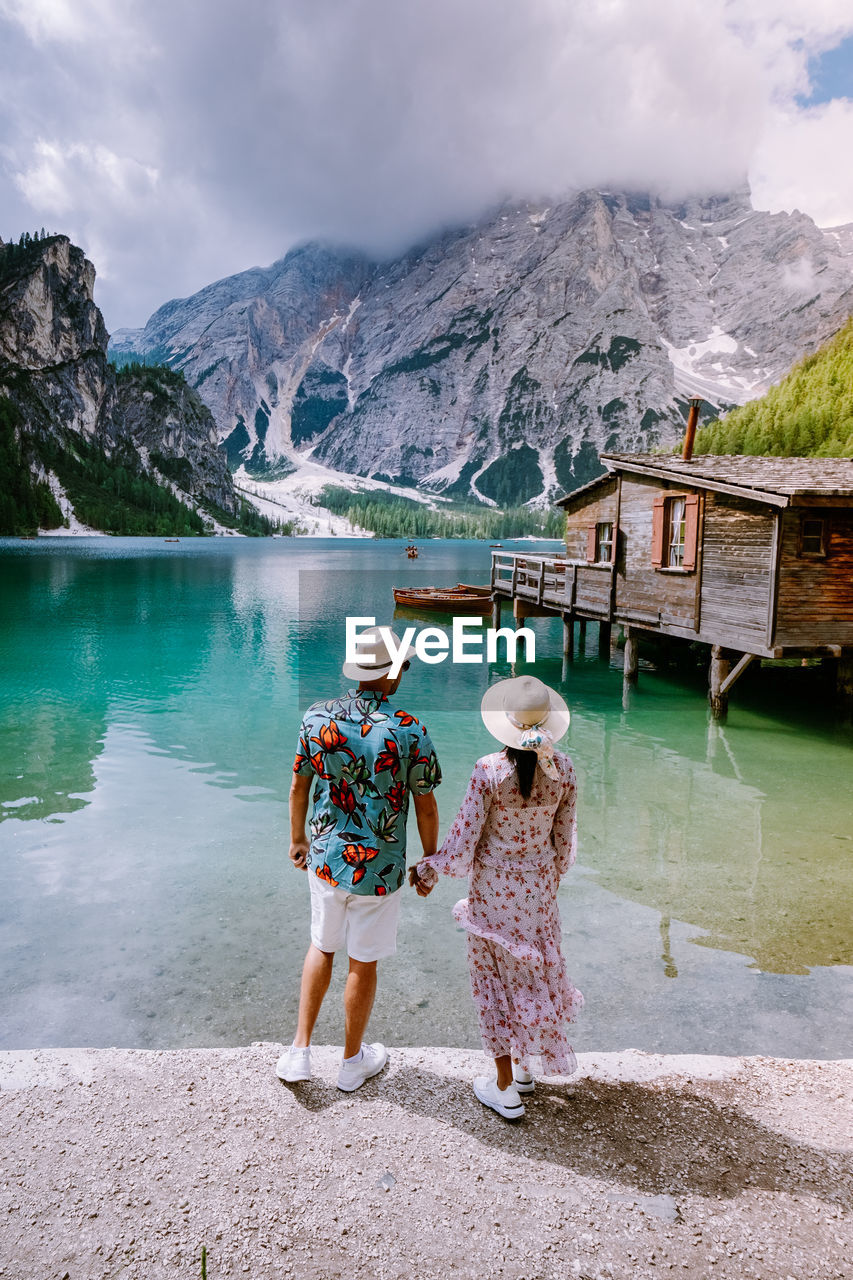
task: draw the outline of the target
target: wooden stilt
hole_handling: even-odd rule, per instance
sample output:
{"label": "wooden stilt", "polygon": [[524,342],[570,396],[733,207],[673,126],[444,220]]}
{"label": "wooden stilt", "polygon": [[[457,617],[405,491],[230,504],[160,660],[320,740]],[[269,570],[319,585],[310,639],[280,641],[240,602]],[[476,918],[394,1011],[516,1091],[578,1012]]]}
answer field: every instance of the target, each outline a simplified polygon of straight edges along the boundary
{"label": "wooden stilt", "polygon": [[853,649],[843,649],[837,663],[836,686],[837,693],[841,702],[849,706],[853,705]]}
{"label": "wooden stilt", "polygon": [[721,687],[729,674],[730,664],[724,654],[724,650],[719,646],[712,646],[709,679],[709,699],[712,715],[717,719],[722,719],[726,717],[728,708],[728,694],[722,691]]}
{"label": "wooden stilt", "polygon": [[581,618],[578,623],[578,648],[581,656],[584,656],[586,651],[586,644],[587,624],[586,619]]}
{"label": "wooden stilt", "polygon": [[492,602],[492,628],[497,631],[501,625],[501,605],[502,601],[500,596],[494,595]]}
{"label": "wooden stilt", "polygon": [[639,647],[636,632],[628,626],[625,630],[624,663],[623,670],[624,680],[635,683],[638,677]]}
{"label": "wooden stilt", "polygon": [[602,657],[609,657],[611,640],[611,624],[608,622],[599,622],[599,634],[598,641],[599,655]]}
{"label": "wooden stilt", "polygon": [[678,978],[678,970],[672,954],[670,931],[670,917],[661,916],[660,925],[660,933],[662,945],[661,959],[664,963],[664,971],[666,978]]}
{"label": "wooden stilt", "polygon": [[563,655],[564,661],[571,662],[574,660],[574,624],[571,615],[563,615]]}

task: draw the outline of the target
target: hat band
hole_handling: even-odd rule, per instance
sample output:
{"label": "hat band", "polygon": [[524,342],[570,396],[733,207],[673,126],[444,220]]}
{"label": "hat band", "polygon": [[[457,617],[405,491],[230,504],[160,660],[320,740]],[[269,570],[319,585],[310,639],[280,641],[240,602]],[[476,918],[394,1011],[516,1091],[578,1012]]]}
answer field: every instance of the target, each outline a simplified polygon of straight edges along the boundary
{"label": "hat band", "polygon": [[380,671],[388,669],[393,665],[393,660],[390,660],[384,663],[368,664],[362,661],[353,664],[361,668],[368,668],[372,671]]}
{"label": "hat band", "polygon": [[523,723],[516,719],[510,711],[505,711],[507,718],[513,726],[522,731],[533,730],[539,730],[544,723],[550,713],[550,707],[549,711],[544,718],[535,722],[528,724]]}

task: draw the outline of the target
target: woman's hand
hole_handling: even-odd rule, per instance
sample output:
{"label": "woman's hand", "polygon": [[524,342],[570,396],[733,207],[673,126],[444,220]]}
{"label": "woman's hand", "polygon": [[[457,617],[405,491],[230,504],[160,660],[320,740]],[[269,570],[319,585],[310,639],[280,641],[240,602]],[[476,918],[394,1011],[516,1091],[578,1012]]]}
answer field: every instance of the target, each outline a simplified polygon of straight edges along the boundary
{"label": "woman's hand", "polygon": [[432,890],[433,886],[427,884],[419,878],[416,865],[409,868],[408,875],[410,886],[416,889],[418,895],[424,898],[429,896]]}

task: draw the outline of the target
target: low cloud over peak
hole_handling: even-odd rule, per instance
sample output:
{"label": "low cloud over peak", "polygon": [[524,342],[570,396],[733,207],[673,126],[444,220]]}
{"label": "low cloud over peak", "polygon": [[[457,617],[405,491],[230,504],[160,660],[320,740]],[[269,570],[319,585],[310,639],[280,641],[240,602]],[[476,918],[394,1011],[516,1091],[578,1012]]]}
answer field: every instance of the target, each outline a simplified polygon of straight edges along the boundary
{"label": "low cloud over peak", "polygon": [[234,270],[275,259],[297,240],[316,236],[357,245],[372,253],[393,253],[444,225],[470,220],[503,199],[550,196],[589,186],[653,190],[669,197],[730,189],[750,173],[757,205],[800,208],[823,222],[853,220],[853,185],[837,162],[853,140],[853,104],[841,99],[812,109],[796,105],[807,95],[809,61],[853,32],[847,0],[681,0],[593,0],[583,7],[568,0],[366,0],[215,2],[203,7],[128,0],[122,6],[91,0],[0,0],[6,60],[2,170],[6,235],[37,224],[67,231],[92,254],[100,274],[99,296],[111,325],[140,323],[157,304]]}

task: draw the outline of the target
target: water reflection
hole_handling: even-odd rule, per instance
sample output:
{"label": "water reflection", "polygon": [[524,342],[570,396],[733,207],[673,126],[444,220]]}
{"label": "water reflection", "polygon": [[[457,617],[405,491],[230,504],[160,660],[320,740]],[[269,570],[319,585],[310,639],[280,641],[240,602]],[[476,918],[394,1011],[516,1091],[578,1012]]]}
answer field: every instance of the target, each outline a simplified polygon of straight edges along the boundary
{"label": "water reflection", "polygon": [[[296,1009],[293,982],[307,937],[306,883],[286,865],[287,791],[296,729],[305,703],[340,692],[344,616],[351,612],[391,620],[395,583],[485,581],[489,551],[478,544],[426,544],[416,571],[396,559],[396,544],[202,543],[168,550],[155,543],[104,539],[99,546],[0,548],[0,858],[6,892],[0,907],[0,1013],[5,1043],[214,1044],[277,1037]],[[561,892],[567,955],[589,1003],[581,1031],[586,1047],[637,1046],[689,1051],[719,1049],[720,1034],[731,1052],[843,1053],[851,1001],[849,904],[853,885],[849,799],[851,733],[809,708],[739,697],[725,726],[708,720],[703,682],[642,670],[639,684],[623,692],[621,672],[598,659],[595,627],[576,646],[574,663],[563,666],[560,623],[531,620],[537,639],[536,674],[561,688],[574,713],[568,741],[580,778],[581,849],[577,873]],[[447,882],[424,904],[406,900],[400,957],[388,965],[377,1007],[377,1030],[394,1042],[474,1044],[463,948],[448,911],[461,886]],[[404,684],[405,701],[428,721],[446,778],[438,793],[443,830],[454,815],[476,757],[494,748],[476,711],[487,682],[526,669],[526,665],[412,667]],[[318,1034],[334,1040],[337,1012],[332,1001]],[[426,616],[417,625],[450,624]]]}
{"label": "water reflection", "polygon": [[708,719],[699,700],[702,692],[680,687],[669,677],[649,679],[632,691],[629,709],[617,717],[586,706],[578,678],[563,691],[582,695],[572,724],[572,750],[582,778],[583,856],[607,888],[707,931],[698,943],[751,957],[758,969],[802,974],[815,965],[853,964],[849,906],[853,892],[849,790],[851,746],[813,731],[810,736],[748,708],[739,707],[728,727]]}

